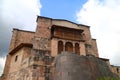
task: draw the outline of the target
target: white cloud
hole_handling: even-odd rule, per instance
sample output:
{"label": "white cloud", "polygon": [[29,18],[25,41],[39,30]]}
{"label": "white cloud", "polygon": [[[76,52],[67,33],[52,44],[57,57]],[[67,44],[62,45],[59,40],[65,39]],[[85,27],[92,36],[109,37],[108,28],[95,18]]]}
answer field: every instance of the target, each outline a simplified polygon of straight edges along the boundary
{"label": "white cloud", "polygon": [[6,58],[0,57],[0,76],[3,72],[3,70],[5,63]]}
{"label": "white cloud", "polygon": [[9,0],[4,0],[4,1],[2,0],[1,11],[1,15],[3,22],[7,23],[8,24],[12,24],[10,25],[18,28],[19,26],[19,28],[29,30],[34,31],[36,27],[36,19],[37,15],[40,15],[40,10],[41,6],[39,0],[11,0],[13,1]]}
{"label": "white cloud", "polygon": [[101,58],[102,57],[109,58],[112,64],[119,65],[120,65],[120,64],[118,60],[120,59],[120,54],[119,56],[120,50],[120,42],[119,44],[120,38],[120,21],[119,23],[120,19],[120,0],[88,0],[83,6],[81,10],[80,8],[80,12],[79,10],[76,15],[77,15],[77,21],[83,24],[90,25],[91,27],[91,32],[93,37],[97,39],[99,53]]}

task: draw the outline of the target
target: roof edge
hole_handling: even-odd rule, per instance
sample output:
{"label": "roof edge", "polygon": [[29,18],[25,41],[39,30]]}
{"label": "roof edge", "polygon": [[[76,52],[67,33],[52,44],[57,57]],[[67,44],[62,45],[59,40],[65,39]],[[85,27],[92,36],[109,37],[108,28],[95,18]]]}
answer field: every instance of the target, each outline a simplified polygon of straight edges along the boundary
{"label": "roof edge", "polygon": [[11,51],[10,50],[9,54],[12,55],[23,47],[31,47],[31,49],[33,45],[29,43],[22,43],[19,45]]}
{"label": "roof edge", "polygon": [[93,38],[91,39],[96,41],[98,39]]}
{"label": "roof edge", "polygon": [[65,21],[75,24],[79,26],[83,26],[89,28],[90,28],[90,26],[81,24],[78,24],[74,22],[64,19],[55,19],[47,17],[41,16],[37,16],[37,18],[36,23],[38,20],[38,18],[44,18],[54,20],[61,21]]}
{"label": "roof edge", "polygon": [[41,16],[37,15],[36,23],[37,22],[39,17],[40,18],[52,19],[52,18]]}
{"label": "roof edge", "polygon": [[13,32],[14,30],[26,32],[35,33],[34,31],[22,30],[23,29],[13,28]]}
{"label": "roof edge", "polygon": [[109,61],[109,59],[105,58],[98,58],[105,61]]}

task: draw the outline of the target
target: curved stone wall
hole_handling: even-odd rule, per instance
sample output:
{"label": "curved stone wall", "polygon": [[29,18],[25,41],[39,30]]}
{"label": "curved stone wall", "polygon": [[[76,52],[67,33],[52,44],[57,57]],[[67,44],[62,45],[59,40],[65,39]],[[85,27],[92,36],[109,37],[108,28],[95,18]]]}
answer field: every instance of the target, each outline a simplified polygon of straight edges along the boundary
{"label": "curved stone wall", "polygon": [[64,52],[63,53],[57,56],[55,60],[55,75],[54,80],[96,80],[101,77],[107,76],[112,77],[117,77],[117,75],[113,74],[110,70],[106,62],[93,56],[80,56],[76,54],[72,53]]}

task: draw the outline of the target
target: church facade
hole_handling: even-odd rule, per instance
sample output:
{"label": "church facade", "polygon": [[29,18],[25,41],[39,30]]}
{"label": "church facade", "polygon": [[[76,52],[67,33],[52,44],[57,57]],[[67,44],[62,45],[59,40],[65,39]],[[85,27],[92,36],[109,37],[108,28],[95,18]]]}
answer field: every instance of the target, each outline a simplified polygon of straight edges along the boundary
{"label": "church facade", "polygon": [[[99,58],[97,46],[96,41],[96,39],[93,39],[91,36],[90,30],[90,26],[79,24],[67,20],[59,19],[54,19],[46,17],[38,16],[37,19],[37,27],[35,32],[28,31],[16,29],[13,29],[13,32],[9,49],[9,52],[6,59],[6,62],[3,74],[3,80],[50,80],[48,79],[53,80],[54,76],[54,61],[55,57],[63,52],[70,52],[79,56],[87,56],[92,55],[98,58]],[[107,62],[112,72],[119,74],[119,67],[115,68],[111,66],[110,67],[109,60],[107,59],[101,59]]]}

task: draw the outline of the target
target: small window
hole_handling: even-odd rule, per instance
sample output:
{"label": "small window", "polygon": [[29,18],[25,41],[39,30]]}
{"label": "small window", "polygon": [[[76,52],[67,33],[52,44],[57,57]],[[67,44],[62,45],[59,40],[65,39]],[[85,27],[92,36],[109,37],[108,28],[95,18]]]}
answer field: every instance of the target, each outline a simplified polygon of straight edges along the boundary
{"label": "small window", "polygon": [[119,68],[117,68],[117,73],[119,73]]}
{"label": "small window", "polygon": [[63,43],[64,42],[60,41],[58,43],[58,54],[60,54],[63,50]]}
{"label": "small window", "polygon": [[17,55],[15,58],[15,63],[17,61],[18,57]]}

